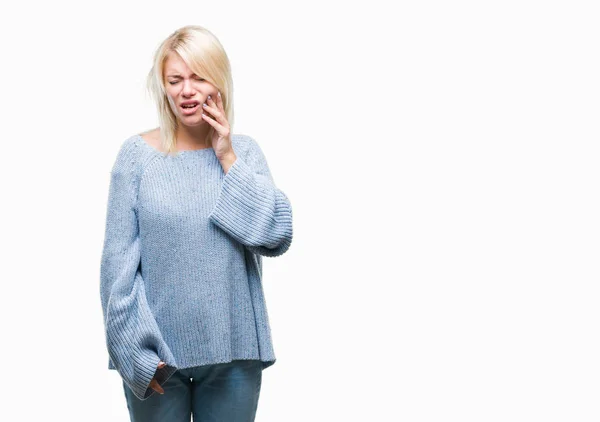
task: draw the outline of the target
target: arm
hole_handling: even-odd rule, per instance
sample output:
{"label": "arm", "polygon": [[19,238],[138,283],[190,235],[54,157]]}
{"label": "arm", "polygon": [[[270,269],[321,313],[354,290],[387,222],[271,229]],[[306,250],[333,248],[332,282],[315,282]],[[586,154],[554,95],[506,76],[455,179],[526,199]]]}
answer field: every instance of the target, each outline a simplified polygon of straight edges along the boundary
{"label": "arm", "polygon": [[[140,242],[135,204],[136,198],[136,154],[138,149],[130,143],[124,143],[111,172],[104,243],[100,271],[100,290],[107,346],[111,361],[122,377],[138,398],[143,400],[156,392],[148,386],[154,375],[161,386],[176,370],[173,357],[163,339],[146,300],[144,283],[140,269]],[[166,361],[167,366],[157,369],[160,360]]]}
{"label": "arm", "polygon": [[216,205],[210,216],[211,221],[248,248],[252,253],[272,257],[281,255],[287,251],[291,244],[293,235],[292,218],[292,208],[289,200],[285,194],[275,186],[265,157],[259,146],[253,139],[248,137],[248,147],[246,153],[242,156],[238,155],[236,160],[227,170]]}

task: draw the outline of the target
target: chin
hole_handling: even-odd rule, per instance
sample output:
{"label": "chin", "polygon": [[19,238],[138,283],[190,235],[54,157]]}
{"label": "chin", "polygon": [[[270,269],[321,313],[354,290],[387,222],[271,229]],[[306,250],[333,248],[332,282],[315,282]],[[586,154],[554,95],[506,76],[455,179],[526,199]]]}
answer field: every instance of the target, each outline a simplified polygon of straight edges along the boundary
{"label": "chin", "polygon": [[203,120],[204,119],[196,120],[198,119],[194,119],[184,118],[187,116],[184,116],[179,119],[181,123],[187,126],[200,126],[208,123]]}

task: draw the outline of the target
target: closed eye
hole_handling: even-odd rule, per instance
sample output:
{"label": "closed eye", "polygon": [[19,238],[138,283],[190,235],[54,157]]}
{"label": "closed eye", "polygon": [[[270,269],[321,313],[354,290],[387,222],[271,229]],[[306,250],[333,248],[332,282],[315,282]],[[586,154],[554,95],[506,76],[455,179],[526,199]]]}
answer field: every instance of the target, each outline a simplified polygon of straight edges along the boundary
{"label": "closed eye", "polygon": [[[170,81],[169,84],[172,85],[173,85],[179,82],[180,81]],[[205,79],[203,78],[197,78],[197,80],[201,81],[205,81]]]}

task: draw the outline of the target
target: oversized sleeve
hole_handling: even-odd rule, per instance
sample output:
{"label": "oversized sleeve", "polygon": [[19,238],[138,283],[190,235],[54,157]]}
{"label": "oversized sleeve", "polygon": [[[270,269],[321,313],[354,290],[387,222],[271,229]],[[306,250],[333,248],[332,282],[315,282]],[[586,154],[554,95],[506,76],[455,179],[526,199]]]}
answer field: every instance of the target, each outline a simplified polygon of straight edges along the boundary
{"label": "oversized sleeve", "polygon": [[[140,400],[145,400],[156,392],[148,386],[154,375],[161,386],[177,369],[173,356],[164,341],[146,299],[144,283],[140,268],[141,259],[136,206],[138,168],[137,155],[139,149],[132,143],[123,143],[111,172],[104,241],[100,271],[100,291],[106,339],[109,356],[109,369],[117,369],[123,380]],[[164,361],[167,365],[160,369],[156,369],[160,360]]]}
{"label": "oversized sleeve", "polygon": [[215,207],[209,217],[211,221],[241,243],[249,250],[256,254],[271,257],[279,256],[286,252],[291,245],[293,234],[291,203],[285,193],[276,186],[273,179],[264,154],[256,141],[247,136],[248,144],[244,154],[236,154],[237,158],[225,175]]}

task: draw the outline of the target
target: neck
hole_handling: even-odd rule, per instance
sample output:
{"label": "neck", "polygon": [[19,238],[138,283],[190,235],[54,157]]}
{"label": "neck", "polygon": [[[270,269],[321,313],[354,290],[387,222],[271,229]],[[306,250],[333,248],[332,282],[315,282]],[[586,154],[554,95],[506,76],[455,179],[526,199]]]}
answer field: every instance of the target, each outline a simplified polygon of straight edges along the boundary
{"label": "neck", "polygon": [[191,149],[212,148],[210,141],[206,144],[205,140],[209,130],[209,124],[206,123],[199,126],[192,127],[188,127],[180,124],[176,131],[176,140],[178,149]]}

